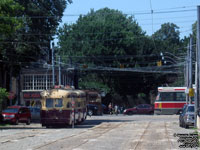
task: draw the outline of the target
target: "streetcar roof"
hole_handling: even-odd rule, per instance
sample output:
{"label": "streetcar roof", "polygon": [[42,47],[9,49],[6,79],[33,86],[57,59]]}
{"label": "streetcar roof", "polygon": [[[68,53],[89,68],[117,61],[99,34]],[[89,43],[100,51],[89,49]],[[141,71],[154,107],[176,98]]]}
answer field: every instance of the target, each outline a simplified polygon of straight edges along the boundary
{"label": "streetcar roof", "polygon": [[158,87],[158,91],[161,92],[186,92],[184,91],[188,88],[186,87]]}
{"label": "streetcar roof", "polygon": [[42,98],[43,97],[47,97],[56,98],[66,97],[71,94],[76,94],[75,90],[67,89],[52,89],[50,90],[46,90],[42,92],[41,93]]}

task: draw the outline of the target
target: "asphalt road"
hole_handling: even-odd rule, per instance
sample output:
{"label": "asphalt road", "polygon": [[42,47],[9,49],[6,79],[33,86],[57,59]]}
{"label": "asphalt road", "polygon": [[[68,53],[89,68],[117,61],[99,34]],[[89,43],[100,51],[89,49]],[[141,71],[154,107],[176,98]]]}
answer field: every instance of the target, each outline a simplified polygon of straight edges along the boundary
{"label": "asphalt road", "polygon": [[131,116],[115,115],[105,115],[101,116],[96,116],[88,117],[86,121],[82,125],[78,125],[73,129],[69,127],[51,128],[46,129],[39,124],[38,123],[29,125],[22,124],[3,127],[0,127],[0,150],[58,150],[62,149],[67,150],[158,150],[171,150],[180,149],[179,147],[181,144],[179,136],[186,136],[196,131],[192,128],[186,129],[179,127],[178,122],[178,115],[135,115]]}

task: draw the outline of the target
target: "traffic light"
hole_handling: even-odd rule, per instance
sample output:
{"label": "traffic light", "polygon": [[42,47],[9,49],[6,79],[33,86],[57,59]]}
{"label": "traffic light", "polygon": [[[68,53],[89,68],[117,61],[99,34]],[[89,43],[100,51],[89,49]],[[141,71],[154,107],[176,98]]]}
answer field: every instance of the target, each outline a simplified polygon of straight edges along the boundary
{"label": "traffic light", "polygon": [[88,69],[88,65],[87,64],[83,64],[83,66],[82,67],[86,69],[87,67]]}
{"label": "traffic light", "polygon": [[157,66],[162,66],[162,61],[158,61],[157,64]]}
{"label": "traffic light", "polygon": [[124,68],[124,64],[120,64],[120,68]]}

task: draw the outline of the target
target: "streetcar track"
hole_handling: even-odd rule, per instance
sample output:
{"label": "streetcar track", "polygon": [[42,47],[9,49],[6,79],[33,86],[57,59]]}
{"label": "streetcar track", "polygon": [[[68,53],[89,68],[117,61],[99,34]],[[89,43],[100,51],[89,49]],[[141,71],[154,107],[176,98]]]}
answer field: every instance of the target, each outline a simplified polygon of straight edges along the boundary
{"label": "streetcar track", "polygon": [[[21,133],[16,133],[14,136],[12,135],[1,136],[0,139],[4,141],[0,141],[0,143],[4,144],[7,143],[12,142],[14,140],[19,140],[32,137],[38,136],[43,134],[47,134],[55,132],[54,130],[52,131],[47,131],[49,132],[44,131],[40,131],[32,130],[33,131],[29,131]],[[28,135],[23,135],[25,134],[30,134]],[[7,137],[7,139],[4,138]],[[6,141],[8,142],[5,142]]]}
{"label": "streetcar track", "polygon": [[[60,141],[68,139],[71,139],[73,137],[80,137],[85,133],[89,131],[94,131],[100,129],[104,132],[99,133],[99,135],[97,136],[95,136],[95,138],[99,138],[100,137],[104,134],[120,126],[121,125],[123,124],[121,123],[117,125],[114,126],[114,128],[111,124],[104,126],[106,124],[101,124],[90,129],[79,133],[78,135],[73,134],[73,135],[61,138],[51,142],[49,142],[43,145],[41,145],[37,147],[33,148],[35,150],[40,149],[44,147],[48,146],[57,142]],[[86,143],[91,139],[88,139],[78,145],[74,147],[73,148],[73,149],[77,148]],[[109,128],[109,129],[107,128],[108,126]],[[106,129],[108,130],[105,130]]]}
{"label": "streetcar track", "polygon": [[[112,128],[110,128],[101,133],[100,134],[100,135],[95,137],[95,138],[99,138],[100,137],[104,134],[107,133],[112,130],[117,128],[118,127],[122,125],[122,123],[121,123],[117,125]],[[80,144],[75,147],[72,148],[75,149],[87,143],[90,139],[87,139],[86,141]],[[104,127],[103,129],[105,129]]]}
{"label": "streetcar track", "polygon": [[170,141],[169,135],[167,129],[166,122],[164,122],[165,134],[168,142],[170,146],[170,149],[172,149],[173,145],[171,139]]}
{"label": "streetcar track", "polygon": [[[0,136],[0,143],[3,144],[11,142],[14,140],[19,140],[31,137],[38,136],[44,134],[54,133],[55,131],[56,130],[46,131],[41,131],[36,129],[36,130],[27,131],[23,131],[23,133],[19,132],[21,133],[16,133],[13,135],[8,135]],[[95,126],[94,129],[93,128],[89,130],[93,130],[96,128],[100,128],[97,126]],[[23,135],[25,134],[30,134],[28,135]],[[84,130],[83,132],[85,132]]]}
{"label": "streetcar track", "polygon": [[143,132],[142,135],[141,135],[139,140],[137,141],[136,145],[133,150],[136,150],[141,143],[142,139],[143,139],[145,134],[146,134],[147,130],[150,125],[151,121],[149,122],[148,123]]}
{"label": "streetcar track", "polygon": [[61,140],[63,140],[67,138],[75,137],[76,136],[80,136],[80,134],[82,134],[86,132],[87,131],[82,131],[84,132],[80,132],[79,135],[73,134],[69,136],[58,139],[47,143],[36,147],[37,148],[32,148],[36,150],[37,149],[39,149],[52,144]]}

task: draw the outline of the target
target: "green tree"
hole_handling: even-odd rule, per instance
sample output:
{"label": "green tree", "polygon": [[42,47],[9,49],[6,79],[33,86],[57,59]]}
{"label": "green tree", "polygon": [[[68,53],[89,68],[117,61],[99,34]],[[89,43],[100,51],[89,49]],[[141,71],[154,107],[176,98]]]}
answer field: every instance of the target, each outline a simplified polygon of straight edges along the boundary
{"label": "green tree", "polygon": [[[116,10],[105,8],[97,11],[92,10],[85,16],[80,16],[76,23],[71,25],[63,24],[65,25],[58,30],[58,36],[59,40],[58,44],[59,54],[68,62],[70,60],[80,66],[86,64],[88,68],[106,67],[119,68],[122,66],[125,68],[142,67],[155,65],[155,57],[154,60],[154,64],[149,63],[150,59],[149,55],[151,54],[154,49],[153,42],[150,37],[146,36],[145,33],[135,20],[131,17],[129,17]],[[99,88],[102,83],[109,89],[109,94],[116,95],[116,92],[124,96],[130,94],[135,96],[137,92],[143,88],[143,78],[138,74],[134,74],[127,75],[127,72],[120,73],[114,72],[111,70],[107,72],[104,71],[96,73],[95,71],[96,76],[89,76],[90,81],[84,79],[89,77],[83,77],[81,79],[80,85],[91,85],[91,83],[97,83],[93,86]]]}
{"label": "green tree", "polygon": [[[163,24],[162,24],[160,29],[153,34],[152,37],[154,40],[156,48],[155,49],[154,53],[158,53],[158,54],[162,53],[164,57],[164,59],[162,63],[162,65],[167,65],[171,66],[170,70],[178,70],[181,72],[183,72],[183,66],[181,66],[185,60],[182,57],[182,56],[186,51],[186,49],[183,40],[180,39],[180,33],[179,28],[176,24],[172,23],[165,23]],[[179,84],[179,86],[183,86],[183,74],[170,74],[162,76],[163,81],[165,81],[165,83],[170,84],[174,82],[176,79],[176,85]],[[160,56],[160,60],[162,59]],[[166,63],[166,64],[164,63],[165,61]]]}
{"label": "green tree", "polygon": [[[39,60],[48,60],[47,57],[50,51],[50,42],[55,34],[57,27],[61,21],[62,16],[67,4],[71,3],[71,0],[37,0],[31,1],[33,0],[4,0],[0,2],[5,5],[2,9],[3,10],[2,17],[5,21],[11,20],[9,24],[9,21],[6,25],[10,25],[11,30],[16,32],[10,32],[9,36],[4,37],[3,41],[0,47],[0,59],[2,63],[0,70],[2,74],[0,76],[0,85],[7,87],[4,83],[8,83],[6,77],[9,76],[10,78],[15,75],[16,77],[18,74],[21,66],[27,66],[31,62],[36,62]],[[19,25],[17,21],[21,21]],[[9,11],[13,12],[10,15]],[[17,9],[18,7],[24,9]],[[9,30],[9,26],[7,27]],[[6,4],[2,3],[5,2]],[[6,81],[3,83],[1,82]]]}
{"label": "green tree", "polygon": [[[160,56],[160,52],[169,52],[174,54],[178,53],[177,50],[181,44],[178,27],[172,23],[163,24],[161,28],[151,37],[147,36],[142,29],[134,19],[123,14],[120,11],[106,8],[97,11],[91,10],[86,16],[80,16],[76,23],[71,25],[66,24],[58,30],[58,36],[59,40],[58,45],[59,54],[67,61],[65,63],[72,62],[81,68],[83,65],[83,76],[80,77],[80,85],[83,87],[92,87],[99,90],[108,89],[109,100],[116,100],[115,96],[119,94],[123,99],[124,101],[128,101],[128,96],[135,100],[135,103],[141,103],[137,100],[139,95],[144,95],[147,103],[149,102],[149,95],[151,90],[157,90],[158,85],[161,86],[162,84],[174,82],[176,75],[166,74],[158,74],[145,72],[145,69],[150,70],[156,68],[157,70],[161,69],[156,66],[156,62],[161,59]],[[136,72],[129,72],[122,70],[127,68],[132,69],[130,68],[144,69],[144,70]],[[122,69],[120,72],[114,70],[117,68]],[[104,71],[104,66],[108,70]],[[95,71],[90,71],[91,68]],[[87,75],[91,73],[94,75]]]}
{"label": "green tree", "polygon": [[23,10],[23,7],[19,4],[13,0],[1,0],[0,3],[0,34],[0,40],[2,40],[14,33],[17,30],[22,27],[22,20],[17,18],[16,18],[19,14],[19,12]]}
{"label": "green tree", "polygon": [[179,50],[181,42],[180,38],[180,34],[179,27],[173,23],[166,23],[162,24],[160,29],[153,34],[152,37],[155,41],[156,47],[156,51],[159,52],[169,52],[173,54],[177,54],[180,53],[181,50]]}
{"label": "green tree", "polygon": [[2,105],[5,99],[8,97],[8,93],[5,88],[1,88],[0,86],[0,112],[2,109]]}
{"label": "green tree", "polygon": [[20,54],[26,55],[28,57],[21,57],[22,60],[26,62],[29,61],[36,61],[39,59],[44,59],[48,54],[50,50],[50,41],[53,40],[53,36],[55,35],[56,29],[61,21],[62,16],[67,4],[71,3],[71,0],[33,0],[35,1],[29,0],[14,0],[16,1],[25,8],[23,12],[21,12],[21,15],[25,17],[23,17],[24,28],[18,31],[13,40],[15,40],[17,43],[16,47],[16,51]]}

